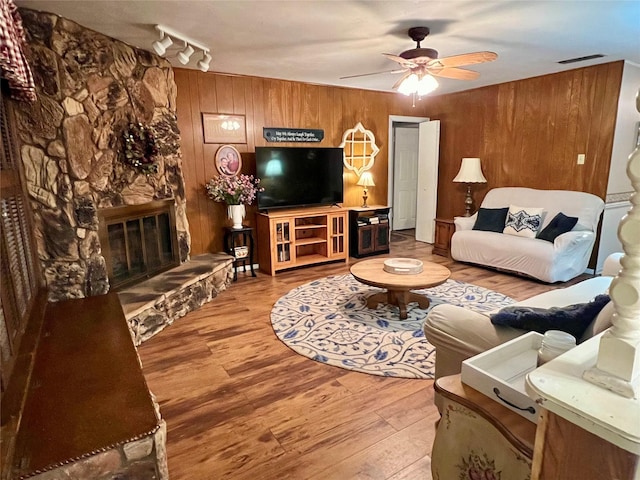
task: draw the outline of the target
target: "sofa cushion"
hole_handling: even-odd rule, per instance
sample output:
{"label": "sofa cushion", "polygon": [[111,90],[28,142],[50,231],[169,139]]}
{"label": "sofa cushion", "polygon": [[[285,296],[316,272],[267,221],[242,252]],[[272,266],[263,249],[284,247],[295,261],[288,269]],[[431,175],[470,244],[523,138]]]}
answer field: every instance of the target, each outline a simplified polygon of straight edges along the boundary
{"label": "sofa cushion", "polygon": [[482,200],[480,207],[485,208],[501,208],[512,204],[536,206],[544,208],[546,213],[542,225],[543,229],[557,213],[561,212],[568,216],[579,217],[578,224],[574,229],[581,228],[596,232],[604,205],[604,201],[595,195],[583,192],[560,190],[543,190],[521,187],[500,187],[491,189]]}
{"label": "sofa cushion", "polygon": [[535,331],[543,334],[548,330],[561,330],[573,335],[576,339],[580,339],[585,331],[610,300],[608,294],[599,294],[590,302],[560,307],[553,307],[548,309],[523,306],[509,306],[490,316],[493,325],[503,325],[529,331]]}
{"label": "sofa cushion", "polygon": [[550,222],[537,236],[537,238],[551,242],[554,242],[555,238],[560,235],[569,232],[574,228],[578,221],[578,217],[569,217],[560,212]]}
{"label": "sofa cushion", "polygon": [[505,226],[505,222],[508,210],[508,206],[503,208],[480,208],[477,213],[476,221],[473,227],[473,230],[488,231],[499,233],[503,232]]}
{"label": "sofa cushion", "polygon": [[543,208],[527,207],[522,207],[514,205],[510,205],[507,215],[503,233],[518,236],[530,238],[535,238],[538,231],[542,224],[542,218]]}

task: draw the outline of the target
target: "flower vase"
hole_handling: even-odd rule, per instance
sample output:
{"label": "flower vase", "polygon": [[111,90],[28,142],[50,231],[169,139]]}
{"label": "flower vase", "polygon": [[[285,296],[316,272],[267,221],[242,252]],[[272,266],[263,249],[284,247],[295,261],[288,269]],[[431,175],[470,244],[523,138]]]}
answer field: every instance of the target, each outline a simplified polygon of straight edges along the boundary
{"label": "flower vase", "polygon": [[239,205],[228,205],[228,216],[232,221],[232,229],[242,229],[243,227],[242,222],[244,218],[245,214],[245,206],[241,204]]}

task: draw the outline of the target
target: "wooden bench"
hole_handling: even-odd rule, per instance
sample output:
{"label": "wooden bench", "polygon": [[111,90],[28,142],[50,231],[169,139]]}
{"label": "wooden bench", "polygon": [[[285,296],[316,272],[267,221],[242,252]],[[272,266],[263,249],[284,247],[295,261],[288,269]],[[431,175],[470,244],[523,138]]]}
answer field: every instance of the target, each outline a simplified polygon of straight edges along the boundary
{"label": "wooden bench", "polygon": [[168,478],[165,448],[166,428],[146,384],[128,326],[117,295],[110,294],[47,304],[38,345],[15,443],[12,478],[27,478],[35,476],[39,479],[70,478],[90,478],[98,480],[110,478]]}

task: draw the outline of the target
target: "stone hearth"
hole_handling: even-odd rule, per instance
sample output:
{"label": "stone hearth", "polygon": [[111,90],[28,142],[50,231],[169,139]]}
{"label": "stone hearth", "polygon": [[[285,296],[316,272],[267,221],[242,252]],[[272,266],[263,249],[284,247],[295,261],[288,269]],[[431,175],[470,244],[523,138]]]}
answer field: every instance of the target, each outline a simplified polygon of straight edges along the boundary
{"label": "stone hearth", "polygon": [[233,257],[222,253],[217,254],[205,254],[192,257],[190,261],[129,288],[122,290],[118,294],[135,343],[138,345],[170,325],[177,319],[196,309],[215,298],[219,292],[226,290],[233,280]]}

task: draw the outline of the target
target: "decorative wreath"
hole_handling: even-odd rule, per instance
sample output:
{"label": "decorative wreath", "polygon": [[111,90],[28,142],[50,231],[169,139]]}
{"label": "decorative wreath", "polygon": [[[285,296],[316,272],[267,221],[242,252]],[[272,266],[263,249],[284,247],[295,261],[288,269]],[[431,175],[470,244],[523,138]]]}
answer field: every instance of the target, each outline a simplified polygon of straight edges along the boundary
{"label": "decorative wreath", "polygon": [[158,167],[154,160],[158,152],[154,135],[151,130],[140,123],[130,123],[123,133],[124,155],[124,162],[133,167],[143,171],[148,174],[153,173],[157,173]]}

